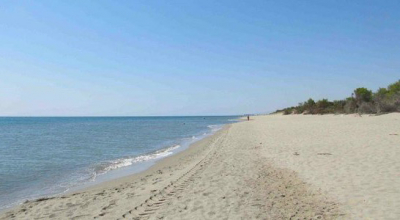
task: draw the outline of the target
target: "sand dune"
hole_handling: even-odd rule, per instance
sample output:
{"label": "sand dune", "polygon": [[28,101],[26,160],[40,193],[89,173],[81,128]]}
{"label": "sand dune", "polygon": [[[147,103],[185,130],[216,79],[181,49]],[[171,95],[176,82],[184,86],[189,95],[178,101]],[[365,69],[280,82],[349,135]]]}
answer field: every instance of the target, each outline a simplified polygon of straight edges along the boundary
{"label": "sand dune", "polygon": [[333,116],[259,116],[250,121],[246,121],[228,126],[214,135],[192,145],[188,150],[163,160],[145,172],[99,185],[82,191],[57,197],[28,202],[0,215],[0,219],[94,219],[272,219],[400,219],[400,177],[400,147],[400,113],[375,117]]}

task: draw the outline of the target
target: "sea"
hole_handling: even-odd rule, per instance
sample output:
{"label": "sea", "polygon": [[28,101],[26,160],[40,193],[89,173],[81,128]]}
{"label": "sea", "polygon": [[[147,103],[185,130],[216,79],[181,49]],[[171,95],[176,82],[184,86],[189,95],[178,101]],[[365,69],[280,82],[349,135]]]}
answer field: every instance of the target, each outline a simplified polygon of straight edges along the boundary
{"label": "sea", "polygon": [[197,116],[195,117],[0,117],[0,210],[8,208],[26,201],[49,196],[53,196],[72,191],[113,179],[129,175],[145,170],[160,159],[174,154],[187,148],[194,142],[213,134],[226,124],[238,122],[238,116]]}

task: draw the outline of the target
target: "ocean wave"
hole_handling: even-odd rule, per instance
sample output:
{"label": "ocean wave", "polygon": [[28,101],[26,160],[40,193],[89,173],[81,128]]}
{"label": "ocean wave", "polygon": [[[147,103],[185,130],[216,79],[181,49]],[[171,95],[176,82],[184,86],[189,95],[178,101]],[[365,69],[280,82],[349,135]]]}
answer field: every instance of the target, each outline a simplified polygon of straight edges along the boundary
{"label": "ocean wave", "polygon": [[[93,172],[91,174],[90,180],[94,181],[98,175],[104,174],[110,171],[125,167],[130,166],[137,163],[158,159],[172,155],[174,150],[182,146],[178,144],[173,146],[156,151],[152,153],[132,157],[120,158],[115,160],[103,162],[92,167]],[[217,124],[213,125],[209,125],[207,126],[211,131],[213,133],[221,129],[225,125],[221,124]],[[185,138],[182,140],[186,140],[187,144],[193,143],[192,142],[201,138],[200,136],[193,136],[189,138]],[[204,133],[203,136],[207,135],[207,133]]]}
{"label": "ocean wave", "polygon": [[[224,124],[216,124],[212,125],[208,125],[207,127],[211,131],[201,134],[203,135],[190,136],[186,138],[182,138],[180,143],[167,148],[161,149],[154,152],[142,155],[121,158],[109,161],[98,163],[92,166],[88,169],[86,169],[86,175],[80,175],[82,174],[76,175],[82,177],[86,177],[86,181],[92,182],[96,181],[98,176],[105,174],[111,171],[126,167],[143,162],[160,159],[169,156],[173,154],[175,150],[183,146],[184,148],[188,146],[192,143],[209,135],[214,133],[223,128]],[[76,177],[75,182],[83,182],[85,181]],[[68,189],[71,187],[64,187]]]}
{"label": "ocean wave", "polygon": [[228,121],[233,122],[239,122],[241,120],[239,119],[228,119]]}
{"label": "ocean wave", "polygon": [[182,146],[179,145],[174,145],[174,146],[156,151],[153,153],[138,156],[118,159],[112,161],[104,162],[101,164],[96,166],[94,170],[94,172],[92,177],[93,181],[97,175],[100,175],[109,172],[109,171],[132,165],[136,163],[143,162],[151,160],[159,159],[170,155],[173,154],[173,151],[178,148]]}
{"label": "ocean wave", "polygon": [[[214,133],[223,128],[224,124],[215,124],[213,125],[208,125],[207,128],[210,129],[209,132],[203,133],[202,135],[190,136],[186,138],[182,138],[180,144],[176,144],[170,147],[161,149],[154,152],[142,155],[121,158],[109,161],[105,161],[94,165],[86,169],[86,174],[81,173],[77,173],[73,176],[75,181],[71,181],[77,183],[77,182],[82,183],[86,181],[92,182],[96,181],[98,176],[105,174],[111,171],[148,161],[160,159],[169,156],[173,154],[175,150],[183,146],[184,148],[188,146],[192,143],[209,135]],[[57,187],[63,187],[68,191],[71,186],[67,186],[70,180]]]}
{"label": "ocean wave", "polygon": [[210,129],[211,129],[212,132],[215,132],[221,129],[222,129],[223,125],[221,124],[217,124],[215,125],[210,125],[206,126]]}

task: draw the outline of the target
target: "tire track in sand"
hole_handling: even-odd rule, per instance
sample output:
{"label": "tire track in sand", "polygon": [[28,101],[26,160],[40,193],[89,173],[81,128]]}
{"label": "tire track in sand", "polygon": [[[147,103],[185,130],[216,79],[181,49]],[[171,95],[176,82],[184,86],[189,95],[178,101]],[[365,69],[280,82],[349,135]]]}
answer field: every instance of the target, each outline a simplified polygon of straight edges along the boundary
{"label": "tire track in sand", "polygon": [[142,219],[148,219],[153,215],[163,206],[170,200],[179,197],[179,193],[185,190],[191,183],[195,181],[196,176],[202,172],[209,163],[211,163],[215,155],[214,150],[215,152],[214,146],[222,139],[226,136],[226,134],[221,136],[211,143],[209,152],[197,163],[189,170],[181,176],[174,181],[167,185],[167,186],[151,195],[151,196],[139,205],[130,210],[124,214],[118,219],[133,219],[137,220]]}

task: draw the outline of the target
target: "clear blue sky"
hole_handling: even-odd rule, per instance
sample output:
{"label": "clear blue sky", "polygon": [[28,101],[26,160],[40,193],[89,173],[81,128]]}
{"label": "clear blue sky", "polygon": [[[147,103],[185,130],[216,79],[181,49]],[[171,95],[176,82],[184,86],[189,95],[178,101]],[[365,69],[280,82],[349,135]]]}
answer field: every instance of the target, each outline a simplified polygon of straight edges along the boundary
{"label": "clear blue sky", "polygon": [[363,86],[376,90],[400,79],[400,1],[235,1],[50,1],[1,1],[0,9],[0,115],[40,116],[79,115],[208,115],[261,113],[296,104],[310,97],[318,98],[341,99],[349,96],[354,88]]}

